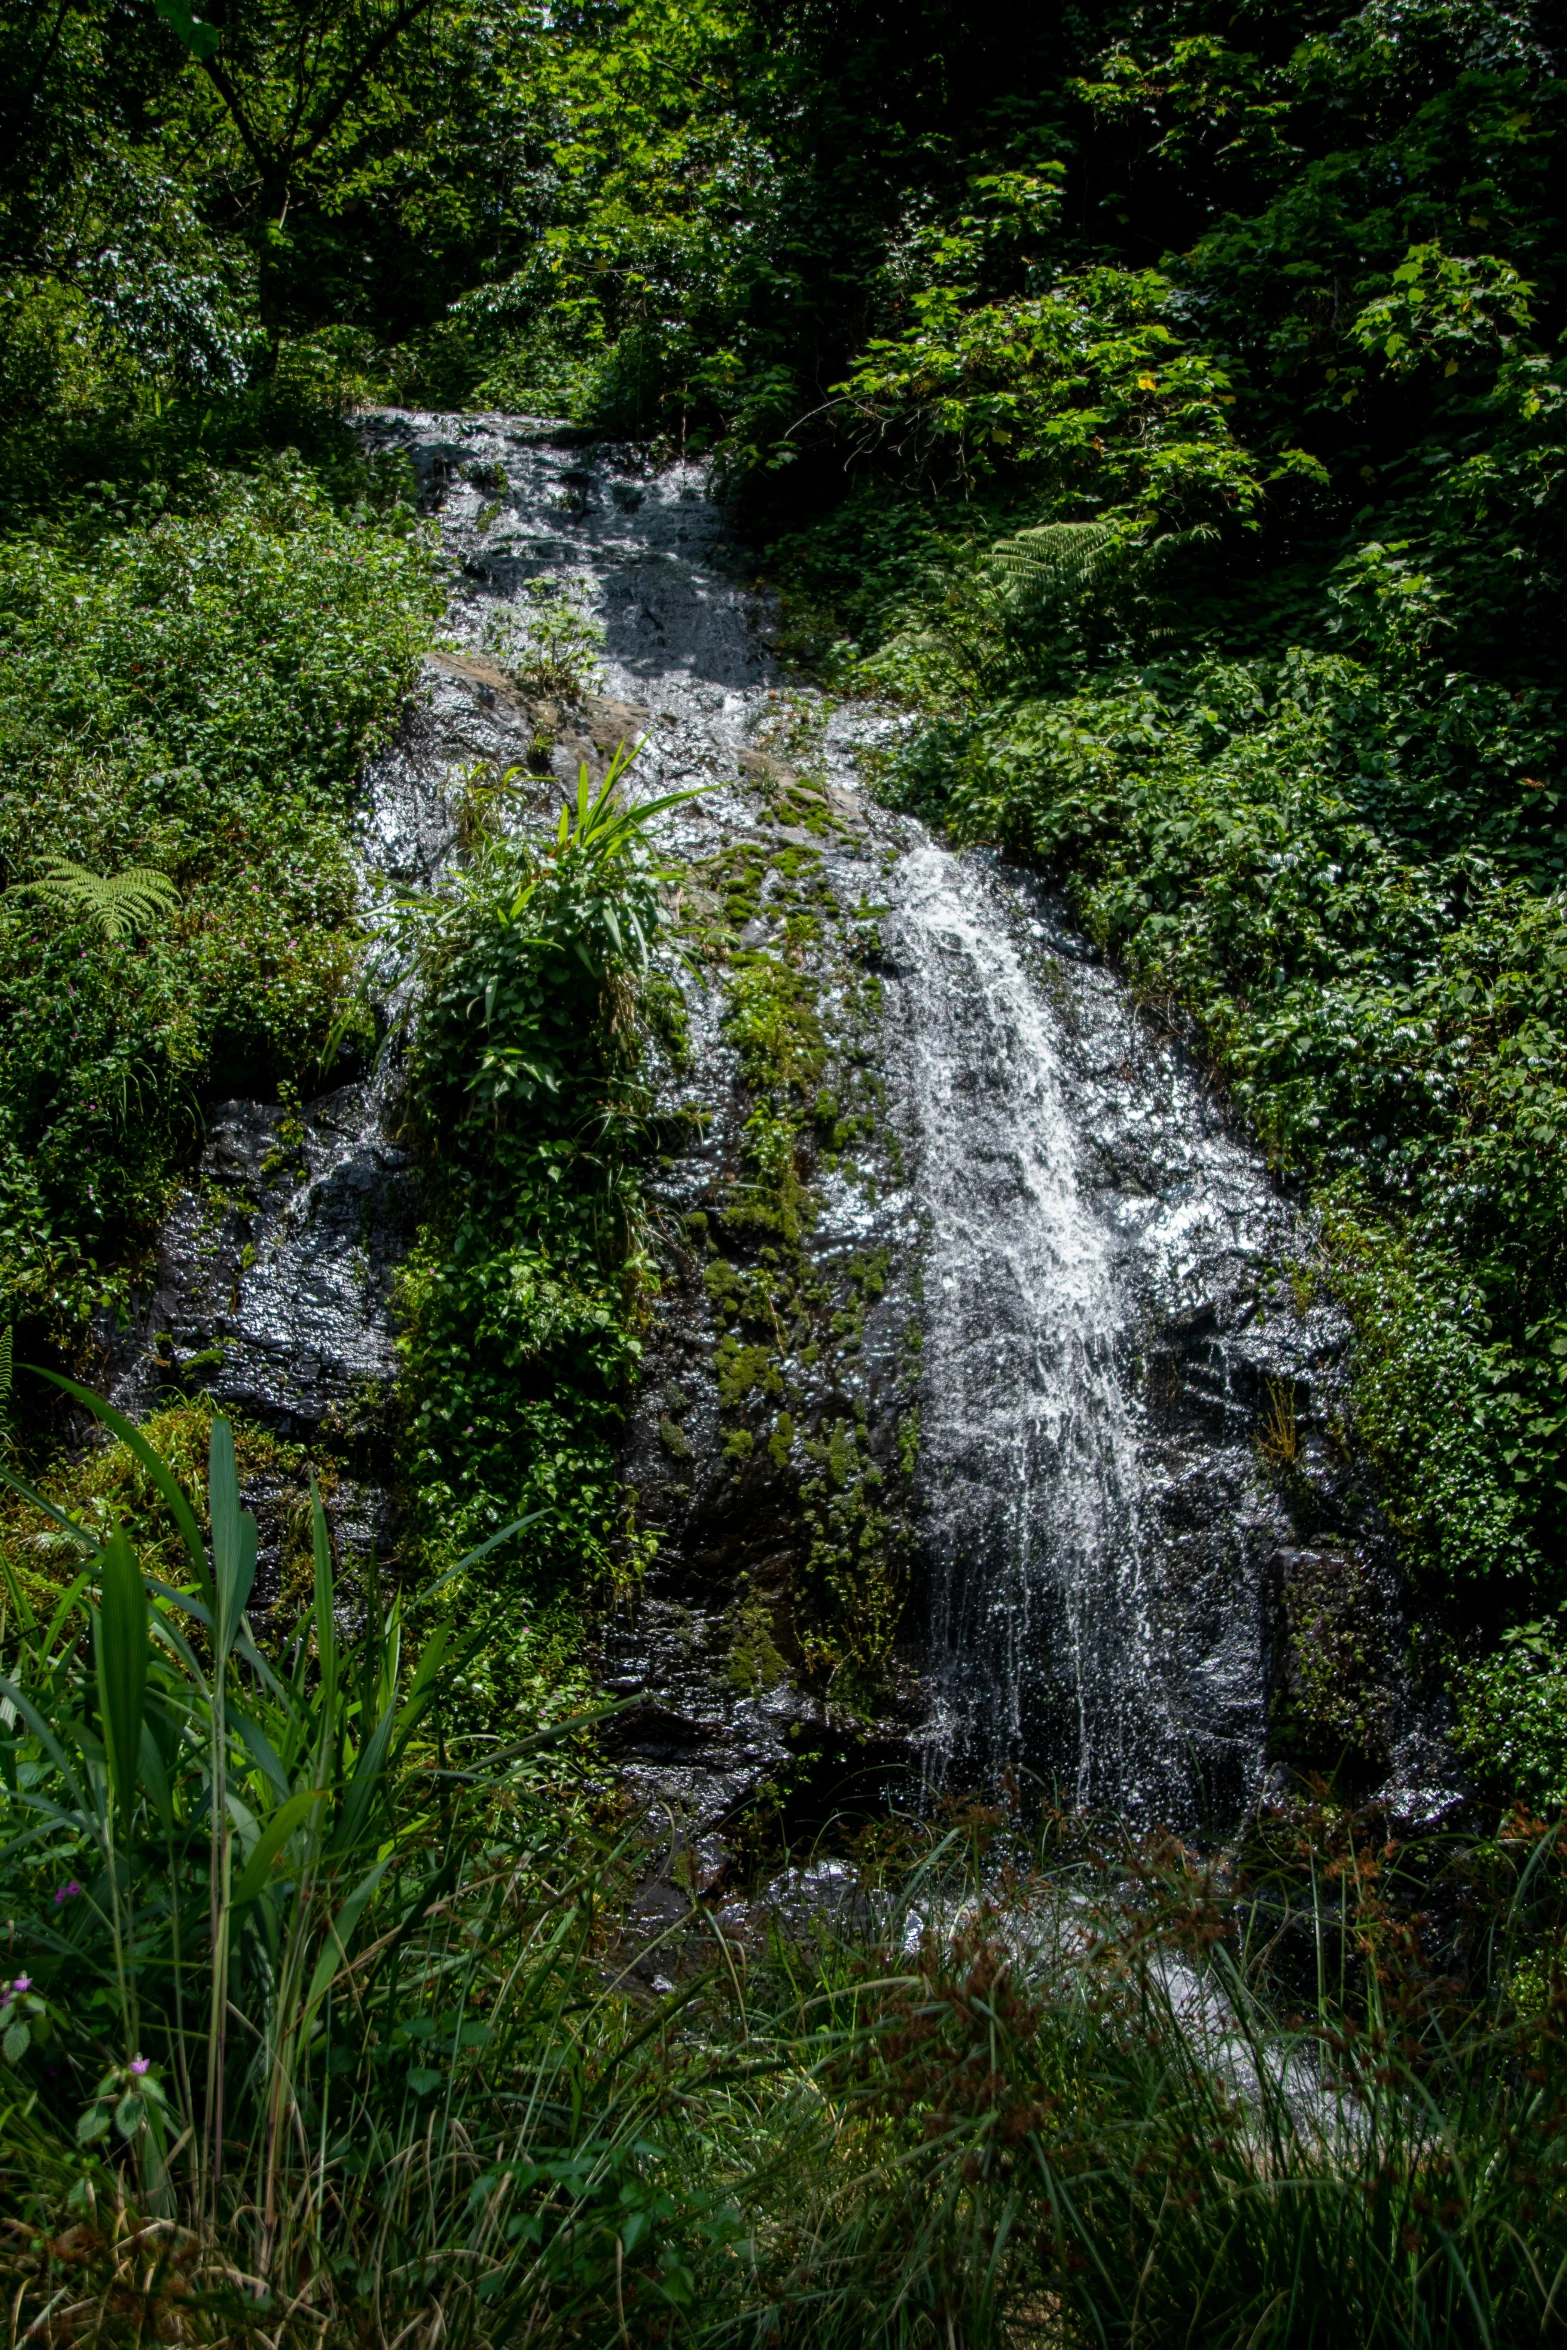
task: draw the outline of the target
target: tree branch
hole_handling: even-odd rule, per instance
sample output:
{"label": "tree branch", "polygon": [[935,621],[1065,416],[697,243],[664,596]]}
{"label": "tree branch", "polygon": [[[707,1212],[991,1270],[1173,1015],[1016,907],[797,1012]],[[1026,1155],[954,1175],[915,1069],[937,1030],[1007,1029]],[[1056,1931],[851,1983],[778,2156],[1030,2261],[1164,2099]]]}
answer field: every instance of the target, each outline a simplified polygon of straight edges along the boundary
{"label": "tree branch", "polygon": [[200,60],[201,67],[219,94],[233,121],[246,150],[262,179],[264,187],[271,186],[273,169],[267,150],[250,122],[238,93],[218,57]]}
{"label": "tree branch", "polygon": [[403,34],[437,5],[437,0],[408,0],[383,27],[301,140],[297,136],[299,117],[303,110],[306,72],[303,48],[298,59],[295,102],[285,142],[270,147],[247,113],[238,89],[218,55],[200,60],[201,66],[225,105],[249,157],[261,179],[265,198],[286,192],[295,169],[310,158],[330,136],[356,93],[362,88],[384,56]]}
{"label": "tree branch", "polygon": [[367,79],[389,47],[413,24],[436,5],[436,0],[409,0],[373,41],[361,61],[298,151],[296,161],[307,161],[331,133],[355,92]]}

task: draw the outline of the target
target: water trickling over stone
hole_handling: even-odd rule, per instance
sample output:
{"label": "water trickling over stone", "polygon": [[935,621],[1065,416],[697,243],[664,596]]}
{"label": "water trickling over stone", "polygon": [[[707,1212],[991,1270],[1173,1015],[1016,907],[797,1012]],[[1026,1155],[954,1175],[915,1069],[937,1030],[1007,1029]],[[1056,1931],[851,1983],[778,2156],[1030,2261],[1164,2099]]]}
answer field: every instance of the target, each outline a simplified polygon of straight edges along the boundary
{"label": "water trickling over stone", "polygon": [[[688,860],[737,840],[795,838],[778,795],[807,758],[832,821],[812,838],[840,904],[880,903],[882,1139],[818,1172],[809,1252],[826,1285],[867,1248],[888,1268],[853,1352],[828,1373],[795,1364],[805,1420],[860,1415],[872,1459],[888,1457],[909,1381],[908,1324],[920,1324],[913,1569],[897,1674],[876,1722],[849,1724],[785,1621],[803,1553],[799,1459],[737,1472],[721,1446],[712,1314],[678,1224],[733,1181],[747,1112],[714,981],[685,976],[696,1064],[664,1103],[704,1112],[692,1143],[651,1175],[665,1266],[626,1462],[662,1547],[637,1606],[606,1636],[604,1678],[641,1702],[621,1734],[621,1767],[649,1805],[676,1804],[702,1875],[721,1865],[729,1824],[762,1782],[787,1789],[803,1744],[821,1761],[836,1735],[927,1786],[989,1784],[1026,1769],[1082,1800],[1193,1825],[1232,1821],[1263,1776],[1281,1579],[1297,1538],[1255,1442],[1269,1397],[1286,1398],[1323,1517],[1322,1574],[1335,1573],[1334,1466],[1312,1406],[1344,1346],[1330,1314],[1294,1311],[1272,1268],[1297,1247],[1295,1224],[1256,1153],[1237,1141],[1176,1040],[1139,1012],[1034,879],[979,856],[959,858],[859,794],[855,759],[893,720],[795,699],[809,751],[784,741],[763,600],[747,586],[698,467],[665,468],[526,420],[385,414],[366,421],[369,439],[410,457],[451,566],[453,649],[435,656],[399,743],[366,779],[365,892],[435,886],[458,853],[454,810],[464,770],[535,758],[540,715],[484,650],[486,622],[534,578],[579,579],[605,626],[606,692],[550,714],[554,773],[537,787],[537,821],[586,757],[599,771],[617,743],[641,739],[635,790],[717,784],[671,827]],[[222,1401],[305,1435],[373,1411],[392,1374],[391,1281],[417,1209],[394,1137],[392,1063],[311,1106],[288,1132],[277,1105],[228,1103],[213,1116],[204,1170],[171,1221],[153,1295],[120,1360],[120,1396],[141,1406],[185,1358]],[[733,1672],[736,1611],[745,1592],[774,1614],[783,1670],[759,1687]],[[391,1535],[372,1477],[362,1516]],[[682,1410],[673,1453],[665,1398]]]}

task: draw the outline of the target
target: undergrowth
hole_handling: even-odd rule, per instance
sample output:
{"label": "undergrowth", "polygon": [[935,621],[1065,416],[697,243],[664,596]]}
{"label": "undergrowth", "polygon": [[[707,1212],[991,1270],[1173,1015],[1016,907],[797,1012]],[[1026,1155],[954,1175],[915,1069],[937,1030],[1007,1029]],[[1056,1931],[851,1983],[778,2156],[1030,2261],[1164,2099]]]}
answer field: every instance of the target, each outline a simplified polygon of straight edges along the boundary
{"label": "undergrowth", "polygon": [[649,831],[670,801],[623,803],[620,754],[595,788],[583,769],[574,808],[562,810],[558,833],[539,842],[502,834],[482,839],[449,900],[410,914],[422,985],[411,1045],[406,1127],[426,1173],[428,1216],[400,1281],[406,1462],[418,1552],[428,1569],[515,1519],[530,1521],[490,1608],[491,1638],[463,1683],[477,1717],[535,1708],[546,1685],[561,1693],[583,1669],[576,1655],[591,1604],[637,1576],[645,1546],[632,1521],[618,1456],[626,1387],[639,1359],[648,1265],[639,1176],[649,1117],[639,1007],[665,913]]}
{"label": "undergrowth", "polygon": [[[326,1039],[351,999],[360,952],[352,826],[363,761],[395,726],[438,607],[426,557],[415,540],[363,510],[343,515],[299,466],[280,460],[253,476],[212,476],[194,511],[86,518],[80,526],[0,541],[0,648],[3,652],[0,890],[0,1325],[14,1324],[18,1360],[48,1344],[82,1360],[95,1308],[121,1309],[146,1259],[174,1177],[198,1150],[205,1108],[216,1096],[312,1079]],[[109,935],[88,907],[50,903],[27,890],[48,856],[65,856],[101,876],[140,866],[163,876],[174,899],[123,935]]]}
{"label": "undergrowth", "polygon": [[649,1942],[625,1906],[646,1855],[517,1775],[531,1754],[591,1727],[591,1714],[509,1742],[464,1727],[449,1675],[479,1635],[465,1600],[493,1547],[343,1632],[325,1512],[311,1499],[312,1586],[257,1637],[249,1612],[258,1528],[239,1504],[233,1432],[218,1418],[184,1473],[86,1394],[142,1480],[139,1531],[40,1515],[73,1547],[78,1572],[47,1614],[9,1577],[0,1648],[0,1753],[10,1833],[0,1853],[7,1968],[0,1990],[0,2261],[14,2341],[244,2343],[756,2342],[936,2350],[1165,2342],[1393,2350],[1553,2339],[1567,2244],[1561,1834],[1519,1810],[1489,1836],[1407,1843],[1323,1798],[1261,1811],[1231,1851],[1213,1858],[1048,1810],[1032,1829],[992,1812],[881,1826],[812,1911],[689,1907]]}

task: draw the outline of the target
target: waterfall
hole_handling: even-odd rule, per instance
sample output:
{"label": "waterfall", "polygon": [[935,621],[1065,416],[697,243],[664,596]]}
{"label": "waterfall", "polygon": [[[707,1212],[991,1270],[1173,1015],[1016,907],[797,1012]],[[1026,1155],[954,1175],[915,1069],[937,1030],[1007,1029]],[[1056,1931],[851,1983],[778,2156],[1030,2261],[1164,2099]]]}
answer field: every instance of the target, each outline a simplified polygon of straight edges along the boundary
{"label": "waterfall", "polygon": [[984,874],[919,836],[901,863],[898,898],[898,948],[919,980],[905,1011],[905,1079],[918,1156],[917,1190],[927,1243],[921,1482],[929,1595],[930,1670],[938,1693],[931,1766],[993,1781],[1007,1765],[1076,1762],[1066,1791],[1084,1803],[1109,1797],[1140,1810],[1169,1791],[1168,1725],[1161,1720],[1142,1583],[1143,1537],[1137,1437],[1126,1388],[1127,1299],[1118,1293],[1110,1234],[1082,1195],[1079,1148],[1062,1090],[1058,1033],[1039,988],[1028,976]]}
{"label": "waterfall", "polygon": [[[981,856],[958,856],[860,794],[856,759],[897,721],[797,696],[816,728],[814,757],[838,815],[819,851],[843,906],[879,897],[886,910],[881,1062],[902,1173],[879,1189],[826,1181],[811,1245],[825,1267],[874,1242],[922,1325],[914,1567],[902,1647],[914,1692],[874,1737],[917,1758],[918,1775],[956,1790],[1028,1768],[1070,1797],[1148,1817],[1231,1819],[1262,1772],[1268,1696],[1268,1575],[1288,1530],[1259,1472],[1254,1433],[1268,1380],[1304,1380],[1324,1329],[1274,1310],[1272,1265],[1292,1247],[1292,1224],[1257,1153],[1235,1138],[1177,1042],[1147,1022],[1037,881]],[[435,655],[401,741],[369,774],[363,842],[367,887],[430,888],[455,854],[454,787],[476,760],[515,767],[534,754],[533,720],[484,655],[487,624],[534,579],[577,579],[604,626],[607,697],[561,722],[555,780],[568,783],[578,756],[641,736],[635,789],[720,785],[676,818],[672,843],[689,858],[756,835],[781,684],[766,643],[764,603],[742,573],[697,466],[664,469],[525,420],[385,414],[363,429],[411,458],[449,560],[451,649]],[[157,1388],[152,1332],[222,1360],[214,1392],[308,1436],[389,1375],[392,1275],[414,1217],[386,1111],[384,1076],[307,1106],[298,1173],[274,1177],[281,1111],[232,1103],[213,1122],[206,1191],[180,1203],[119,1391],[139,1408]],[[649,1799],[679,1795],[721,1848],[720,1823],[784,1765],[799,1726],[834,1718],[818,1681],[744,1695],[726,1678],[720,1634],[738,1602],[738,1560],[800,1551],[786,1524],[738,1525],[712,1397],[712,1339],[699,1284],[682,1326],[667,1297],[655,1307],[647,1388],[677,1373],[690,1390],[696,1502],[675,1510],[640,1607],[604,1666],[616,1686],[642,1690],[662,1725],[642,1773]],[[703,1133],[657,1181],[664,1221],[705,1198],[746,1116],[712,984],[689,982]],[[901,1376],[871,1319],[861,1400],[874,1425]],[[658,1454],[656,1402],[635,1413],[627,1474],[678,1488]],[[206,1236],[215,1192],[257,1203]],[[384,1498],[370,1492],[362,1516],[385,1531]]]}

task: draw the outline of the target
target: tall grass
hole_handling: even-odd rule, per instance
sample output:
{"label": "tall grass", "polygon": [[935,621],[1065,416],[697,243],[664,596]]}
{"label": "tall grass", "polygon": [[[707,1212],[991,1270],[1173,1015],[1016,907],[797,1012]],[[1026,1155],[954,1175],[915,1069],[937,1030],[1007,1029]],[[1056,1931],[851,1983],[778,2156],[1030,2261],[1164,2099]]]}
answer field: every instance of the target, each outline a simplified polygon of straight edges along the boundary
{"label": "tall grass", "polygon": [[1561,1837],[1525,1820],[1483,1848],[1405,1854],[1324,1805],[1260,1836],[1222,1872],[1172,1844],[1093,1850],[1075,1821],[986,1845],[995,1823],[922,1830],[794,1923],[692,1906],[655,1960],[676,1988],[640,1989],[654,1967],[625,1924],[637,1842],[563,1813],[528,1740],[504,1748],[447,1731],[440,1688],[460,1646],[442,1589],[387,1604],[338,1590],[325,1512],[313,1501],[314,1588],[298,1622],[258,1641],[247,1616],[256,1529],[239,1505],[230,1429],[214,1422],[205,1496],[192,1501],[139,1433],[93,1404],[142,1464],[181,1535],[182,1580],[149,1575],[122,1531],[100,1539],[51,1512],[81,1561],[47,1616],[10,1585],[3,1641],[6,1963],[0,2158],[9,2343],[241,2339],[267,2344],[705,2343],[1006,2350],[1018,2344],[1508,2350],[1567,2332],[1567,2083],[1560,1970]]}
{"label": "tall grass", "polygon": [[[842,2046],[819,2073],[835,2121],[832,2154],[780,2212],[790,2288],[779,2342],[863,2344],[1040,2342],[1161,2346],[1517,2345],[1567,2333],[1567,2086],[1561,1986],[1504,1945],[1560,1856],[1547,1836],[1529,1846],[1536,1883],[1515,1887],[1489,1987],[1431,1975],[1377,1882],[1388,1855],[1345,1836],[1323,1841],[1315,1885],[1308,1859],[1292,1906],[1219,1881],[1183,1852],[1134,1856],[1124,1869],[1044,1869],[979,1894],[973,1880],[934,1886],[945,1922],[924,1927],[912,1965],[891,1947],[838,1950],[839,1982],[812,1995]],[[1301,1973],[1299,2009],[1281,1998],[1290,1971]],[[1520,1974],[1539,2001],[1519,2005]]]}
{"label": "tall grass", "polygon": [[[361,1594],[362,1629],[345,1638],[328,1524],[313,1490],[314,1594],[299,1624],[266,1654],[246,1618],[256,1559],[256,1523],[239,1505],[231,1428],[213,1421],[204,1531],[188,1497],[143,1437],[85,1391],[72,1388],[135,1453],[180,1530],[186,1572],[180,1585],[147,1576],[122,1530],[100,1542],[38,1496],[31,1499],[80,1550],[79,1568],[45,1617],[9,1578],[3,1701],[7,1839],[0,1853],[0,1899],[9,1913],[4,2052],[10,2068],[0,2141],[9,2204],[31,2214],[12,2326],[73,2333],[78,2270],[99,2279],[91,2323],[126,2321],[123,2247],[132,2247],[136,2325],[238,2308],[263,2327],[366,2297],[378,2309],[467,2307],[496,2268],[533,2252],[534,2297],[570,2305],[585,2221],[621,2161],[617,2095],[600,2095],[587,2133],[581,2082],[611,2012],[587,1973],[617,1869],[613,1852],[573,1856],[570,1836],[518,1776],[523,1757],[582,1721],[504,1747],[442,1735],[438,1689],[461,1647],[433,1589],[409,1605]],[[513,2226],[527,2145],[560,2168],[562,2225]]]}

